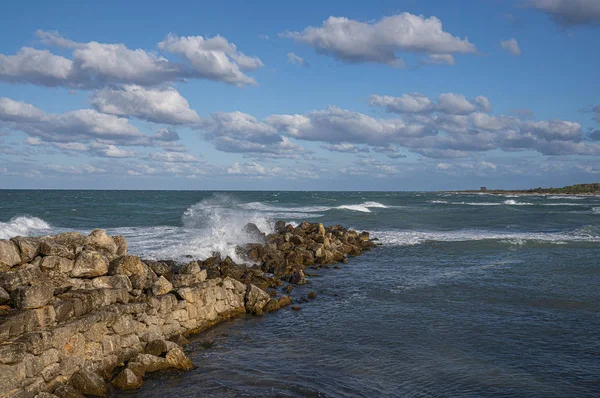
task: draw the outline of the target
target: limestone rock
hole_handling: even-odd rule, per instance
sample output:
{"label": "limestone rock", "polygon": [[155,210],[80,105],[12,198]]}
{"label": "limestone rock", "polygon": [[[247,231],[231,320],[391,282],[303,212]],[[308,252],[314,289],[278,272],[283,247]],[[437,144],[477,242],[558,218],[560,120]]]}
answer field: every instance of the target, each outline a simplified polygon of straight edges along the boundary
{"label": "limestone rock", "polygon": [[110,275],[125,275],[130,277],[134,275],[142,275],[146,273],[144,265],[140,259],[136,256],[125,255],[117,258],[111,261],[110,266]]}
{"label": "limestone rock", "polygon": [[292,276],[290,280],[290,283],[298,285],[306,284],[305,274],[303,270],[301,269],[297,269]]}
{"label": "limestone rock", "polygon": [[90,278],[105,275],[109,269],[109,262],[101,253],[96,251],[85,250],[78,254],[73,268],[70,273],[70,277],[81,278]]}
{"label": "limestone rock", "polygon": [[243,232],[247,234],[252,240],[259,242],[264,242],[266,239],[266,235],[253,223],[247,223],[243,228]]}
{"label": "limestone rock", "polygon": [[20,253],[21,259],[21,263],[28,263],[32,261],[39,253],[40,238],[26,237],[18,236],[10,239],[18,246]]}
{"label": "limestone rock", "polygon": [[13,292],[13,300],[16,308],[22,310],[40,308],[48,304],[53,299],[54,287],[50,285],[42,285],[40,286],[27,286],[18,288],[17,290]]}
{"label": "limestone rock", "polygon": [[125,237],[120,235],[118,236],[113,236],[112,238],[117,247],[117,250],[115,254],[118,256],[123,256],[127,254],[128,248],[127,242]]}
{"label": "limestone rock", "polygon": [[0,240],[0,264],[4,264],[8,266],[8,267],[12,267],[16,265],[21,263],[21,258],[18,247],[15,243],[9,240]]}
{"label": "limestone rock", "polygon": [[282,295],[279,300],[279,304],[281,308],[282,307],[288,306],[291,304],[291,300],[288,296]]}
{"label": "limestone rock", "polygon": [[279,301],[273,298],[274,299],[270,299],[266,306],[265,306],[263,310],[266,312],[272,312],[277,310],[280,309],[280,305]]}
{"label": "limestone rock", "polygon": [[132,284],[130,280],[127,276],[123,275],[116,275],[112,276],[102,276],[92,279],[92,287],[100,289],[125,289],[128,291],[132,291]]}
{"label": "limestone rock", "polygon": [[56,256],[71,259],[75,259],[75,248],[71,248],[56,242],[54,239],[50,239],[46,238],[41,241],[39,249],[41,255],[46,256]]}
{"label": "limestone rock", "polygon": [[193,370],[194,366],[191,360],[185,356],[183,350],[179,347],[174,347],[167,353],[166,358],[167,363],[172,367],[177,369],[184,370]]}
{"label": "limestone rock", "polygon": [[59,398],[55,395],[47,392],[41,392],[36,395],[35,394],[35,398]]}
{"label": "limestone rock", "polygon": [[61,398],[85,398],[85,396],[81,394],[71,386],[67,385],[61,385],[55,389],[53,393],[58,397]]}
{"label": "limestone rock", "polygon": [[152,288],[152,293],[156,296],[158,296],[166,294],[173,290],[173,284],[167,280],[164,276],[160,276],[160,277],[154,284]]}
{"label": "limestone rock", "polygon": [[135,373],[129,368],[125,368],[111,383],[117,388],[123,390],[129,390],[136,389],[140,388],[143,384],[143,378]]}
{"label": "limestone rock", "polygon": [[179,274],[195,274],[201,271],[200,265],[199,265],[197,261],[193,261],[183,266],[179,269]]}
{"label": "limestone rock", "polygon": [[62,274],[68,274],[73,269],[74,265],[74,261],[67,258],[60,257],[56,256],[45,256],[41,261],[41,266],[40,264],[42,270],[48,272]]}
{"label": "limestone rock", "polygon": [[40,267],[29,264],[25,264],[20,266],[15,267],[9,271],[0,273],[0,287],[4,288],[6,291],[11,292],[18,287],[26,285],[42,277],[42,273]]}
{"label": "limestone rock", "polygon": [[116,254],[118,250],[118,247],[114,240],[107,234],[105,230],[101,229],[94,229],[88,236],[85,240],[85,245],[86,249],[91,248],[95,250],[104,251],[111,254]]}
{"label": "limestone rock", "polygon": [[142,369],[146,372],[153,372],[168,369],[170,366],[166,359],[164,358],[148,354],[138,354],[132,362],[140,363]]}
{"label": "limestone rock", "polygon": [[4,288],[0,287],[0,305],[4,304],[10,301],[10,296],[9,294]]}
{"label": "limestone rock", "polygon": [[164,276],[170,281],[173,273],[173,270],[167,263],[163,262],[148,260],[144,260],[144,262],[153,272],[159,276]]}
{"label": "limestone rock", "polygon": [[161,356],[166,353],[175,348],[179,348],[177,344],[171,341],[159,339],[160,340],[154,340],[148,343],[144,351],[148,354],[156,356]]}
{"label": "limestone rock", "polygon": [[270,299],[270,296],[266,292],[259,288],[253,285],[248,285],[248,286],[245,298],[245,307],[247,312],[258,315],[263,315],[263,309]]}
{"label": "limestone rock", "polygon": [[95,373],[88,370],[80,370],[73,374],[71,379],[71,383],[76,390],[83,394],[87,395],[103,397],[107,396],[107,390],[105,382],[101,376]]}

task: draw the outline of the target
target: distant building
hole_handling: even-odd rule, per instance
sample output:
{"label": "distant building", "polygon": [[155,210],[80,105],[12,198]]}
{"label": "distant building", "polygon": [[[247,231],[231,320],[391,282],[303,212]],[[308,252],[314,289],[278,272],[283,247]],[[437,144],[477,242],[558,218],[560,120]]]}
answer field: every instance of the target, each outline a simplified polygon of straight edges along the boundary
{"label": "distant building", "polygon": [[483,186],[481,188],[480,186],[480,191],[485,192],[489,191],[488,190],[487,187]]}

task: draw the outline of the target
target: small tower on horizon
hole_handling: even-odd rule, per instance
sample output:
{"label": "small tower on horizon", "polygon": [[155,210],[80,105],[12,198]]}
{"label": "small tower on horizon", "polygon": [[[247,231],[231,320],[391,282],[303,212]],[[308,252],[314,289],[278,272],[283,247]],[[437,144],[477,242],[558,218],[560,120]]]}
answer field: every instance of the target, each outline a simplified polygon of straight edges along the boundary
{"label": "small tower on horizon", "polygon": [[488,191],[487,187],[483,186],[481,188],[480,186],[480,191],[482,192],[486,192]]}

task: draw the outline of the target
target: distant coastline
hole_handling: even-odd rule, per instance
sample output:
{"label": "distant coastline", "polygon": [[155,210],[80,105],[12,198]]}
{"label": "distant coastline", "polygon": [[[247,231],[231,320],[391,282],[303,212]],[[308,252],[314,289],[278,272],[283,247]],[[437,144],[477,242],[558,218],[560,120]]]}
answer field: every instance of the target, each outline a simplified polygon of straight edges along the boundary
{"label": "distant coastline", "polygon": [[578,184],[557,188],[544,188],[540,187],[531,189],[521,190],[507,190],[489,189],[486,187],[482,187],[478,190],[449,191],[449,192],[460,193],[472,193],[498,195],[548,195],[583,196],[600,196],[600,183],[590,183],[588,184]]}

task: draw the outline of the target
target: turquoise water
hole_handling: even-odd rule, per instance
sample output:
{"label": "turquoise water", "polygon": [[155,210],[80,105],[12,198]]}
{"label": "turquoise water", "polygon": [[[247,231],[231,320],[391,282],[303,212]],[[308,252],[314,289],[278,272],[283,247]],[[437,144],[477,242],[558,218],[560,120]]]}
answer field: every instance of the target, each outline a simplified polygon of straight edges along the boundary
{"label": "turquoise water", "polygon": [[[438,193],[304,192],[42,191],[0,191],[0,239],[17,234],[48,234],[68,230],[88,231],[98,226],[128,237],[130,251],[143,257],[184,259],[207,256],[216,251],[233,255],[235,245],[249,241],[240,230],[246,222],[255,222],[262,230],[269,230],[277,218],[298,223],[304,220],[339,224],[370,232],[385,245],[342,266],[342,270],[321,270],[310,286],[297,288],[297,295],[316,290],[318,299],[302,305],[302,311],[285,310],[262,317],[245,317],[222,325],[193,340],[190,356],[199,368],[187,373],[166,372],[149,377],[142,391],[115,395],[149,397],[182,396],[301,397],[458,396],[597,397],[600,386],[600,198],[584,197],[463,195]],[[209,339],[215,344],[205,349],[200,342]]]}

